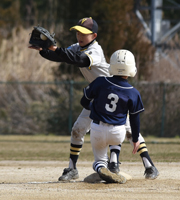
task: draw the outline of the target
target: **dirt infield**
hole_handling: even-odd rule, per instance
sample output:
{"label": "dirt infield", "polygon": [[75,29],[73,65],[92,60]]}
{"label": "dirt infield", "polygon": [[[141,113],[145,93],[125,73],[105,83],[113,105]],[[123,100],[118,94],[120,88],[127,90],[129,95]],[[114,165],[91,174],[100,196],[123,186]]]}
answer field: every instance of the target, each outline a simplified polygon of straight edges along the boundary
{"label": "dirt infield", "polygon": [[161,175],[155,180],[145,180],[143,175],[144,169],[141,162],[131,163],[126,162],[121,165],[121,171],[125,172],[131,175],[133,179],[128,181],[124,184],[87,183],[83,182],[84,178],[94,172],[91,167],[92,163],[88,162],[78,162],[78,169],[81,177],[77,180],[72,182],[64,183],[57,182],[58,177],[60,176],[63,170],[68,164],[67,162],[45,161],[0,161],[0,200],[50,200],[58,200],[62,199],[71,200],[85,200],[125,199],[131,200],[148,199],[169,199],[180,199],[180,163],[157,163],[156,165]]}

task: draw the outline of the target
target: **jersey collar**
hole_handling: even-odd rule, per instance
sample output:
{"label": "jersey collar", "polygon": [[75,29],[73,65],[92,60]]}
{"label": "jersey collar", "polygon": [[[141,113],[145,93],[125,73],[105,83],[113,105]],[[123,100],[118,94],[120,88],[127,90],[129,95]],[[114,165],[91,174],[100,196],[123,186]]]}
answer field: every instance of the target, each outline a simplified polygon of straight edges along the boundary
{"label": "jersey collar", "polygon": [[87,49],[90,45],[95,43],[97,41],[95,39],[93,40],[89,43],[86,45],[82,47],[80,45],[81,50]]}
{"label": "jersey collar", "polygon": [[106,80],[112,84],[117,86],[118,87],[119,87],[127,89],[132,89],[133,87],[133,86],[129,84],[127,79],[122,78],[119,76],[113,76],[111,77],[105,77]]}

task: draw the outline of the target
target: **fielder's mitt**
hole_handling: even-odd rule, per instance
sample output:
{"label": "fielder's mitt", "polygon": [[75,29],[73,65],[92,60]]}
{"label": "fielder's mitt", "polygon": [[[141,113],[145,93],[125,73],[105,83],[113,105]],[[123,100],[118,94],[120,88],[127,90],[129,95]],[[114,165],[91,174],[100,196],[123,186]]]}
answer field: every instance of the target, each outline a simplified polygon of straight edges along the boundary
{"label": "fielder's mitt", "polygon": [[54,33],[51,35],[48,30],[47,30],[44,28],[39,26],[35,26],[31,34],[30,41],[29,39],[29,44],[31,44],[31,46],[38,47],[45,49],[47,49],[52,45],[56,46],[56,40],[55,42],[54,36],[55,34]]}

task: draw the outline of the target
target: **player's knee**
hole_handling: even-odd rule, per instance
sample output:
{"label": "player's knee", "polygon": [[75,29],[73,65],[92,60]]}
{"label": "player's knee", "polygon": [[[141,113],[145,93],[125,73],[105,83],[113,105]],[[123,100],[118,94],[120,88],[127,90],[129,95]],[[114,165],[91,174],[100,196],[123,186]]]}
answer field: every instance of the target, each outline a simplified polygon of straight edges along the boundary
{"label": "player's knee", "polygon": [[79,129],[73,128],[71,134],[73,138],[78,138],[80,135]]}
{"label": "player's knee", "polygon": [[78,127],[76,123],[75,127],[74,125],[71,132],[71,142],[74,144],[83,144],[84,140],[84,136],[86,133],[84,129],[85,128],[83,128],[79,126]]}
{"label": "player's knee", "polygon": [[90,127],[89,123],[86,122],[86,120],[82,120],[81,118],[81,122],[77,121],[75,123],[72,129],[72,130],[71,134],[73,138],[77,138],[81,137],[80,138],[84,136],[89,130],[89,125]]}

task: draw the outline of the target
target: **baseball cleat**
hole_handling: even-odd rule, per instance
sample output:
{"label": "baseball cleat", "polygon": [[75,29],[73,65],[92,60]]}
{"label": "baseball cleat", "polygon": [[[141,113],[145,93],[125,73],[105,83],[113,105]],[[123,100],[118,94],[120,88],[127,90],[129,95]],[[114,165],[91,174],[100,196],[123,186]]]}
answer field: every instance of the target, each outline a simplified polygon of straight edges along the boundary
{"label": "baseball cleat", "polygon": [[101,179],[107,182],[108,183],[118,183],[122,184],[126,182],[126,178],[123,176],[119,174],[112,173],[108,168],[103,168],[105,167],[101,168],[100,168],[98,173]]}
{"label": "baseball cleat", "polygon": [[118,174],[120,171],[119,167],[119,163],[111,162],[112,163],[108,163],[108,169],[113,173],[114,173]]}
{"label": "baseball cleat", "polygon": [[69,168],[65,168],[63,172],[62,176],[60,176],[58,180],[61,181],[69,181],[74,179],[78,179],[79,177],[78,170],[76,169]]}
{"label": "baseball cleat", "polygon": [[147,168],[146,169],[144,173],[146,179],[152,179],[150,180],[156,179],[159,174],[159,173],[155,166],[151,166],[153,167]]}

